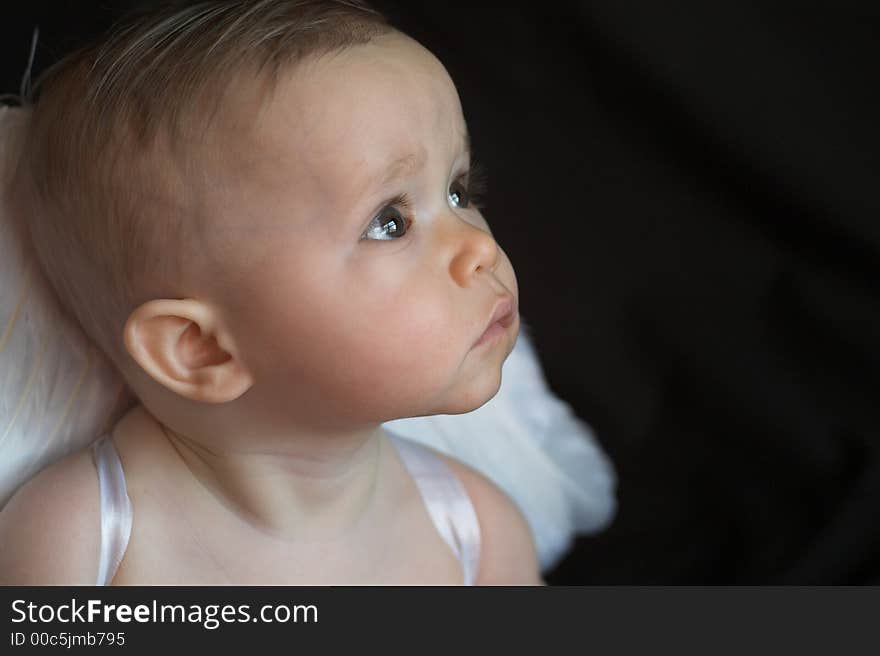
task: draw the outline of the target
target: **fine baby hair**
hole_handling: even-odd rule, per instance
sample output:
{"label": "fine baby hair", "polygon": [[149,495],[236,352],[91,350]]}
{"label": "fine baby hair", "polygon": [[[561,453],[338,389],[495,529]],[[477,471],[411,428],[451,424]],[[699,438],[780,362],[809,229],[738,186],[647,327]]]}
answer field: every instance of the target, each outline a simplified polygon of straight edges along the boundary
{"label": "fine baby hair", "polygon": [[[215,141],[219,129],[247,135],[251,122],[258,125],[287,71],[370,42],[395,30],[363,2],[259,0],[251,2],[166,3],[133,15],[102,40],[67,57],[40,76],[32,95],[23,91],[20,108],[0,108],[3,185],[0,248],[0,504],[37,471],[105,435],[139,400],[129,384],[149,378],[122,337],[134,310],[153,299],[192,297],[180,283],[207,275],[218,288],[233,287],[241,267],[259,266],[260,255],[236,260],[240,242],[265,227],[258,223],[224,234],[190,191],[215,185],[205,164],[232,154],[243,178],[253,164],[245,152]],[[559,560],[575,534],[600,530],[614,513],[614,472],[587,426],[547,386],[524,322],[504,364],[498,392],[468,411],[401,417],[381,422],[388,432],[449,454],[484,474],[514,500],[531,527],[543,571]],[[218,407],[236,394],[220,387],[194,401]],[[233,366],[205,351],[206,370]],[[345,376],[337,361],[326,365]]]}

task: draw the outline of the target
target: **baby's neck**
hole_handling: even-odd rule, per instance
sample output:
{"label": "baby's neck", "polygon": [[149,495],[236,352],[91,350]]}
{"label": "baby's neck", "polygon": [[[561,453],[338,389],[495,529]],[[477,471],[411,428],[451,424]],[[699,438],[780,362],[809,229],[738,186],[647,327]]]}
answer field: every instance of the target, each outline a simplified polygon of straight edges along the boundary
{"label": "baby's neck", "polygon": [[206,444],[165,427],[140,404],[132,413],[180,465],[182,473],[190,475],[193,485],[186,488],[211,503],[218,503],[255,529],[274,538],[292,542],[333,542],[345,539],[362,527],[374,506],[387,444],[381,425],[346,435],[311,439],[299,436],[282,445],[274,444],[270,447],[245,443],[238,446]]}

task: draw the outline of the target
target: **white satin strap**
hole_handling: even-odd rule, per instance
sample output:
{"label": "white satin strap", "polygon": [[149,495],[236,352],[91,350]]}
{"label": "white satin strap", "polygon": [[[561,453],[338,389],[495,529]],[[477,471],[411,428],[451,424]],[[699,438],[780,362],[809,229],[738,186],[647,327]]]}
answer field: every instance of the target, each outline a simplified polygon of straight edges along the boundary
{"label": "white satin strap", "polygon": [[130,499],[128,495],[122,465],[109,433],[92,444],[92,454],[98,473],[100,494],[101,533],[99,564],[96,585],[101,586],[108,585],[117,571],[127,548],[132,524],[132,512]]}
{"label": "white satin strap", "polygon": [[475,511],[468,495],[461,482],[444,462],[431,450],[417,442],[387,433],[417,485],[435,527],[461,563],[464,571],[464,585],[474,585],[479,564],[480,548],[480,529]]}

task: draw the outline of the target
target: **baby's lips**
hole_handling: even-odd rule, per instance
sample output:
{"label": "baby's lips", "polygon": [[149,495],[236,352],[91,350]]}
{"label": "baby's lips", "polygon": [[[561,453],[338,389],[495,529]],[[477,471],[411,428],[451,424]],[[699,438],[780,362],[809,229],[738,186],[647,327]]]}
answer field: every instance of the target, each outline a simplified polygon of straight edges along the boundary
{"label": "baby's lips", "polygon": [[500,323],[504,328],[508,328],[514,321],[516,314],[516,305],[513,297],[509,294],[505,294],[496,304],[491,315],[484,328],[477,340],[477,342],[494,323]]}

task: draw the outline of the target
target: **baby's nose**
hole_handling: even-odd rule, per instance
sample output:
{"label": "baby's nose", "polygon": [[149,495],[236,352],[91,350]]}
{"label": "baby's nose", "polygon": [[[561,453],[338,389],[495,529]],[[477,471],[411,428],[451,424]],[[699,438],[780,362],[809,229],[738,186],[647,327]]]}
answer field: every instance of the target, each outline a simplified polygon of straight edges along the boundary
{"label": "baby's nose", "polygon": [[498,245],[491,233],[474,224],[459,217],[453,212],[449,221],[452,225],[446,229],[449,233],[450,247],[453,253],[450,262],[450,272],[452,276],[461,287],[471,286],[473,277],[480,274],[493,273],[497,267],[500,258]]}

